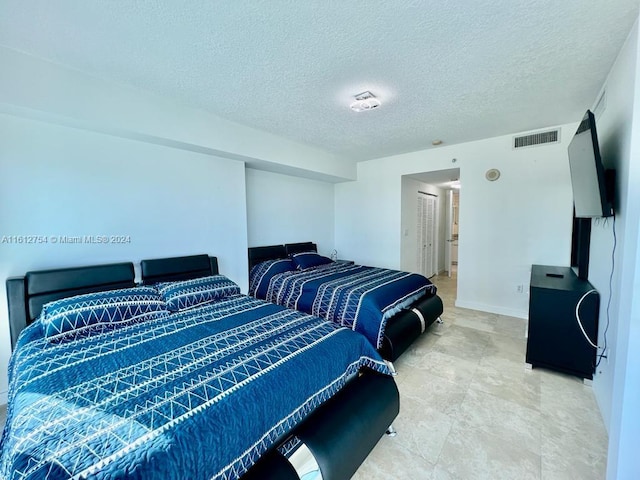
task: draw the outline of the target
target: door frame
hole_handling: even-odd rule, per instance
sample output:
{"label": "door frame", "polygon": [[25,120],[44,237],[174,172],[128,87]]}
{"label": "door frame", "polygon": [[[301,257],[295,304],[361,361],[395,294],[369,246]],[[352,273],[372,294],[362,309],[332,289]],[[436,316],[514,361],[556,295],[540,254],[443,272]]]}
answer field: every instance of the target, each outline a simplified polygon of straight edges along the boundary
{"label": "door frame", "polygon": [[454,218],[453,211],[453,190],[449,189],[446,194],[445,225],[445,270],[448,276],[452,277],[452,269],[453,265],[452,260],[453,227]]}

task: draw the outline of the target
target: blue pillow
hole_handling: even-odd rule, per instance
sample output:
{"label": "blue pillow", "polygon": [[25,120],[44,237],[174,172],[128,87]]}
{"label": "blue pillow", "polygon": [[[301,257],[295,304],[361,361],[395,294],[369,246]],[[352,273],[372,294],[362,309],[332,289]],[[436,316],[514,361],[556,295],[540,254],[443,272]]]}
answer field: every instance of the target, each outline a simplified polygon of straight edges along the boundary
{"label": "blue pillow", "polygon": [[249,291],[249,295],[264,299],[266,295],[271,278],[277,274],[278,274],[296,270],[296,266],[290,258],[280,259],[270,260],[259,263],[252,268],[250,274]]}
{"label": "blue pillow", "polygon": [[70,334],[77,335],[91,332],[91,330],[109,326],[116,326],[123,323],[148,319],[147,315],[154,312],[166,312],[166,305],[154,288],[150,287],[134,287],[123,289],[98,292],[69,297],[47,303],[43,307],[40,318],[45,338],[51,341],[56,341]]}
{"label": "blue pillow", "polygon": [[174,312],[197,306],[204,303],[208,303],[228,296],[240,294],[240,287],[222,274],[183,281],[160,283],[155,286],[166,303],[169,311]]}
{"label": "blue pillow", "polygon": [[334,262],[330,258],[326,257],[320,255],[315,252],[303,252],[292,255],[292,259],[297,269],[302,270]]}

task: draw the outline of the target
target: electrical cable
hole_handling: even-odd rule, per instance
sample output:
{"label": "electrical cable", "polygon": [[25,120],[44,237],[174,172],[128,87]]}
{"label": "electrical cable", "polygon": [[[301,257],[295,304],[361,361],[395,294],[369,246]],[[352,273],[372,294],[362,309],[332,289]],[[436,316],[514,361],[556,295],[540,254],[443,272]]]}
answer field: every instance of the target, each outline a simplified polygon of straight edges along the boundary
{"label": "electrical cable", "polygon": [[583,301],[589,294],[594,293],[598,293],[596,289],[591,289],[582,295],[581,299],[577,303],[575,309],[575,317],[578,324],[583,335],[589,344],[594,348],[598,348],[597,344],[593,343],[587,334],[580,319],[579,314],[579,310],[580,306]]}
{"label": "electrical cable", "polygon": [[616,222],[616,218],[614,214],[612,229],[614,242],[611,257],[611,271],[609,279],[609,295],[606,310],[606,324],[603,335],[603,346],[602,353],[598,357],[596,364],[596,368],[598,367],[603,357],[607,359],[606,354],[608,348],[607,343],[607,334],[610,323],[610,309],[612,297],[613,278],[615,267],[615,253],[617,245]]}

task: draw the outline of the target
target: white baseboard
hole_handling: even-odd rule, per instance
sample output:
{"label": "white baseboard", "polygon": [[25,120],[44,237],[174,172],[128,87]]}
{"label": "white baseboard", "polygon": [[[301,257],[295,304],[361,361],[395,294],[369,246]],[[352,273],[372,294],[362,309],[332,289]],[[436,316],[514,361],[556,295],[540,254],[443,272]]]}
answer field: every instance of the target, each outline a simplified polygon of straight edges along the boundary
{"label": "white baseboard", "polygon": [[4,405],[8,403],[8,392],[6,391],[0,391],[0,405]]}
{"label": "white baseboard", "polygon": [[485,304],[476,302],[471,302],[462,300],[456,300],[455,305],[457,307],[464,308],[492,313],[514,317],[524,319],[528,319],[528,311],[515,309],[492,305]]}

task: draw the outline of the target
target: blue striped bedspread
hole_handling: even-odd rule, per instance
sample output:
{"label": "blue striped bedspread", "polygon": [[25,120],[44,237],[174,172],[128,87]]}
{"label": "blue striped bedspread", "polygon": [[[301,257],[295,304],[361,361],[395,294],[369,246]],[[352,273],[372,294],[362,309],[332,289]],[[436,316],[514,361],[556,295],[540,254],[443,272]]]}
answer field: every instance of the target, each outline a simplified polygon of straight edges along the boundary
{"label": "blue striped bedspread", "polygon": [[209,479],[237,479],[265,452],[285,438],[287,433],[313,410],[341,389],[364,366],[388,375],[387,366],[363,336],[323,320],[240,294],[193,310],[149,318],[145,321],[61,343],[47,343],[37,322],[29,326],[21,335],[9,367],[9,402],[6,425],[1,440],[0,479],[116,478]]}
{"label": "blue striped bedspread", "polygon": [[423,295],[436,293],[436,287],[426,277],[414,273],[356,265],[351,262],[338,261],[304,270],[295,270],[273,275],[265,275],[260,270],[260,265],[256,266],[251,276],[250,292],[266,292],[264,298],[271,302],[318,316],[350,328],[363,334],[377,349],[382,346],[386,323],[389,318],[411,304]]}

